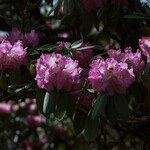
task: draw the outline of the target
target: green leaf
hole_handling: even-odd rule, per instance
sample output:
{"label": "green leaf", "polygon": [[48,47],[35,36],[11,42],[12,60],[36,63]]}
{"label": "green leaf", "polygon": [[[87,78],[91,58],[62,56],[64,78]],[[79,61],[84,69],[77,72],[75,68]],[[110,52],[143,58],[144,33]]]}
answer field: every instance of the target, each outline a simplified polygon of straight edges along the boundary
{"label": "green leaf", "polygon": [[96,119],[100,117],[104,110],[107,103],[107,96],[104,94],[102,94],[98,96],[94,105],[92,112],[92,119]]}
{"label": "green leaf", "polygon": [[72,118],[73,115],[75,111],[75,105],[71,99],[70,96],[70,94],[66,92],[61,92],[59,98],[57,102],[57,109],[58,107],[59,111],[63,112],[66,111],[66,115],[71,118]]}
{"label": "green leaf", "polygon": [[2,71],[0,77],[0,88],[6,91],[7,91],[7,86],[8,88],[7,81],[7,80],[5,75]]}
{"label": "green leaf", "polygon": [[150,66],[147,65],[144,69],[141,76],[141,79],[145,87],[146,86],[148,88],[150,88]]}
{"label": "green leaf", "polygon": [[10,72],[10,80],[11,84],[20,84],[21,82],[21,77],[20,70],[14,70]]}
{"label": "green leaf", "polygon": [[126,95],[122,94],[116,94],[115,96],[114,94],[114,99],[115,109],[119,119],[127,120],[129,116],[129,111],[128,104],[127,100]]}
{"label": "green leaf", "polygon": [[48,116],[52,113],[54,113],[56,104],[56,98],[55,100],[56,97],[54,92],[48,93],[47,91],[44,98],[43,109],[43,111],[46,116]]}
{"label": "green leaf", "polygon": [[55,117],[60,121],[62,121],[66,115],[66,111],[60,112],[62,111],[56,111],[55,113]]}
{"label": "green leaf", "polygon": [[99,127],[100,123],[99,119],[95,120],[94,120],[90,118],[88,118],[86,122],[84,133],[84,136],[87,141],[92,141],[96,139],[94,138],[96,138],[99,131]]}
{"label": "green leaf", "polygon": [[46,91],[45,93],[45,90],[38,88],[36,88],[36,100],[38,111],[41,113],[43,113],[43,103]]}
{"label": "green leaf", "polygon": [[64,1],[63,5],[64,3],[63,7],[64,13],[65,15],[69,15],[73,12],[75,5],[73,0],[64,0]]}
{"label": "green leaf", "polygon": [[83,41],[82,40],[78,40],[80,41],[77,41],[73,43],[72,42],[71,48],[74,49],[78,48],[82,45]]}
{"label": "green leaf", "polygon": [[106,113],[107,117],[112,125],[113,124],[116,122],[117,118],[117,114],[115,109],[114,98],[113,97],[109,97],[109,100],[106,106]]}
{"label": "green leaf", "polygon": [[77,134],[77,135],[81,133],[82,132],[84,128],[87,115],[82,111],[83,110],[78,109],[77,110],[74,117],[73,121],[73,125],[75,134]]}

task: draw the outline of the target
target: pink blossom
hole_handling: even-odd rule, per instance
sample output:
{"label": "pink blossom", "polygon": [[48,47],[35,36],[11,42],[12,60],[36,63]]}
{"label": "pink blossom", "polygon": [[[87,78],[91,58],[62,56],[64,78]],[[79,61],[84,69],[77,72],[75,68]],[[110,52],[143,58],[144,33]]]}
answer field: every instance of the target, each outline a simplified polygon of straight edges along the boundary
{"label": "pink blossom", "polygon": [[114,58],[116,61],[121,62],[124,58],[125,54],[121,52],[121,49],[118,50],[114,49],[109,49],[107,52],[110,58]]}
{"label": "pink blossom", "polygon": [[0,103],[0,114],[11,114],[13,112],[12,108],[12,104],[6,103]]}
{"label": "pink blossom", "polygon": [[133,71],[136,76],[139,75],[140,71],[140,70],[144,68],[145,64],[141,57],[141,53],[138,49],[137,52],[133,53],[131,49],[132,48],[126,48],[125,51],[125,56],[124,61],[128,64],[129,68],[133,67]]}
{"label": "pink blossom", "polygon": [[13,30],[9,32],[9,36],[8,36],[7,40],[10,41],[10,42],[12,45],[18,41],[18,40],[23,42],[22,43],[25,47],[26,42],[26,38],[25,38],[23,33],[21,32],[22,31],[15,27],[11,29]]}
{"label": "pink blossom", "polygon": [[135,77],[133,72],[133,68],[129,69],[127,63],[120,62],[120,63],[116,61],[116,60],[112,58],[109,58],[105,60],[101,59],[93,60],[93,61],[90,66],[91,66],[88,79],[89,79],[90,84],[91,84],[93,89],[98,92],[105,92],[109,94],[109,95],[113,95],[115,92],[118,93],[124,93],[129,86],[134,82]]}
{"label": "pink blossom", "polygon": [[68,49],[71,44],[70,42],[60,42],[62,41],[56,43],[56,45],[57,51],[61,53],[62,51]]}
{"label": "pink blossom", "polygon": [[28,112],[31,114],[35,114],[37,109],[37,107],[36,103],[33,103],[29,105]]}
{"label": "pink blossom", "polygon": [[150,37],[143,37],[143,38],[139,40],[139,44],[140,48],[145,56],[147,57],[147,64],[150,65]]}
{"label": "pink blossom", "polygon": [[36,69],[37,73],[36,78],[35,78],[39,87],[42,88],[47,89],[45,90],[49,91],[56,89],[58,90],[65,89],[66,91],[70,91],[74,83],[78,82],[79,78],[79,75],[82,69],[79,67],[78,66],[78,61],[75,60],[75,61],[68,57],[63,56],[60,54],[53,53],[48,55],[45,54],[41,55],[41,56],[38,60],[36,65]]}
{"label": "pink blossom", "polygon": [[25,33],[25,35],[24,35],[26,39],[27,42],[26,42],[28,46],[38,46],[39,42],[39,37],[37,33],[36,34],[35,30],[31,30],[31,32],[29,33]]}
{"label": "pink blossom", "polygon": [[31,30],[31,32],[29,33],[25,33],[25,34],[21,32],[22,31],[15,27],[11,29],[13,30],[11,31],[10,31],[7,39],[12,45],[19,40],[20,41],[22,41],[23,47],[30,46],[38,46],[39,42],[39,37],[37,33],[36,34],[35,30]]}
{"label": "pink blossom", "polygon": [[44,118],[40,115],[28,115],[25,120],[25,123],[29,126],[33,127],[37,127],[43,125],[44,121]]}
{"label": "pink blossom", "polygon": [[27,51],[26,53],[26,48],[23,48],[22,42],[20,41],[18,41],[12,45],[11,44],[9,41],[3,41],[0,45],[0,70],[13,69],[17,69],[26,62],[26,58],[25,58]]}
{"label": "pink blossom", "polygon": [[[74,60],[75,59],[79,61],[79,66],[84,68],[85,67],[89,65],[87,64],[89,64],[92,57],[94,53],[92,49],[90,47],[89,49],[81,50],[73,50],[72,52]],[[87,43],[88,44],[83,43],[80,47],[80,48],[85,47],[91,46]]]}
{"label": "pink blossom", "polygon": [[121,52],[121,50],[117,50],[113,49],[108,50],[108,54],[110,58],[114,58],[116,61],[121,62],[125,62],[127,63],[129,68],[133,68],[134,73],[136,76],[139,75],[141,68],[142,70],[144,66],[144,62],[141,57],[141,53],[138,49],[137,52],[133,53],[131,48],[129,48],[131,47],[127,48],[126,47],[125,52]]}

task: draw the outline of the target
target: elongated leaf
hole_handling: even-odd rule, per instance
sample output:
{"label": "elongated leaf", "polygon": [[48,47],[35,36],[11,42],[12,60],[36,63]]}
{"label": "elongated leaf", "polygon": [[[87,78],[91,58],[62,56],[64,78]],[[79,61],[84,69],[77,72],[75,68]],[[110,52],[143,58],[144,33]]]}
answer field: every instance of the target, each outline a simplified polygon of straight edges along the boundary
{"label": "elongated leaf", "polygon": [[88,118],[86,122],[84,133],[84,136],[87,141],[92,141],[96,139],[94,138],[96,138],[99,131],[99,127],[100,123],[99,119],[95,120],[94,120],[90,118]]}
{"label": "elongated leaf", "polygon": [[115,109],[114,98],[110,97],[112,98],[109,98],[109,101],[106,106],[106,113],[107,117],[112,125],[113,124],[116,122],[117,118],[117,114]]}
{"label": "elongated leaf", "polygon": [[36,99],[37,107],[40,113],[43,113],[43,103],[46,91],[45,93],[45,90],[38,88],[36,88]]}
{"label": "elongated leaf", "polygon": [[74,8],[75,7],[74,2],[73,0],[64,0],[63,11],[64,9],[64,14],[66,15],[70,15],[72,12]]}
{"label": "elongated leaf", "polygon": [[73,121],[73,125],[75,134],[77,134],[77,135],[81,133],[83,130],[85,125],[86,117],[87,115],[82,111],[78,109],[77,110],[74,117]]}
{"label": "elongated leaf", "polygon": [[6,77],[4,73],[2,72],[0,76],[0,88],[7,91],[7,85],[8,87]]}
{"label": "elongated leaf", "polygon": [[104,94],[100,95],[97,97],[97,98],[93,108],[92,115],[92,119],[96,119],[100,117],[100,116],[103,112],[107,103],[107,96]]}
{"label": "elongated leaf", "polygon": [[114,97],[115,111],[116,109],[117,114],[119,119],[127,120],[129,116],[129,114],[128,103],[125,95],[123,94],[116,94]]}
{"label": "elongated leaf", "polygon": [[53,92],[50,93],[46,92],[44,99],[43,107],[43,111],[46,116],[49,116],[51,114],[49,113],[54,113],[56,104],[55,93]]}
{"label": "elongated leaf", "polygon": [[82,44],[83,43],[82,40],[81,40],[74,42],[71,46],[71,48],[75,49],[80,47]]}

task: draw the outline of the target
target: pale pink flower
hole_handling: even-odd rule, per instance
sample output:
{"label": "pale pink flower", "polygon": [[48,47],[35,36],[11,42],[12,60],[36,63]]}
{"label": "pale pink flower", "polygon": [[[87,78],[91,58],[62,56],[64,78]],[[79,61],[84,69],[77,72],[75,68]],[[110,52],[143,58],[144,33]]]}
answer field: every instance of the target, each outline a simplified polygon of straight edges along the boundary
{"label": "pale pink flower", "polygon": [[25,119],[25,123],[29,126],[33,127],[37,127],[43,125],[44,121],[44,118],[40,115],[28,115]]}
{"label": "pale pink flower", "polygon": [[109,95],[113,95],[115,93],[124,93],[129,86],[134,82],[135,78],[133,71],[133,68],[129,69],[127,63],[120,62],[120,63],[116,61],[116,60],[112,58],[109,58],[105,60],[101,59],[93,60],[93,61],[90,66],[91,66],[88,79],[89,79],[90,84],[91,84],[93,89],[98,92],[105,92],[109,94]]}
{"label": "pale pink flower", "polygon": [[12,109],[12,104],[2,102],[1,104],[0,102],[0,114],[10,114],[14,111]]}
{"label": "pale pink flower", "polygon": [[0,70],[13,69],[18,69],[21,65],[25,64],[26,60],[26,48],[23,48],[22,42],[21,41],[17,41],[13,46],[9,41],[3,41],[0,45]]}
{"label": "pale pink flower", "polygon": [[70,91],[74,83],[78,82],[79,78],[79,75],[82,69],[79,67],[78,66],[78,61],[75,61],[68,57],[63,56],[60,54],[53,53],[48,55],[45,54],[41,55],[41,56],[38,60],[36,65],[36,69],[37,73],[36,78],[35,78],[39,87],[47,90],[48,91],[54,90],[55,89],[59,90],[64,89],[67,91]]}
{"label": "pale pink flower", "polygon": [[121,52],[121,50],[119,50],[111,49],[107,51],[110,58],[114,58],[116,61],[121,62],[125,62],[127,63],[129,68],[133,68],[134,73],[137,77],[139,74],[141,69],[143,69],[145,64],[144,63],[144,62],[141,57],[141,53],[138,49],[137,52],[133,53],[131,48],[129,47],[125,49],[125,52]]}

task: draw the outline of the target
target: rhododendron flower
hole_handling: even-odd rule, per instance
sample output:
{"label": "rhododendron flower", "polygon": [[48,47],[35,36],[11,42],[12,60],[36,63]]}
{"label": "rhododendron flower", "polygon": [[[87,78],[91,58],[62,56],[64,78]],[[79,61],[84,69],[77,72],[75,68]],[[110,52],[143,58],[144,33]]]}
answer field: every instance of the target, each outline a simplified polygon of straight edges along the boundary
{"label": "rhododendron flower", "polygon": [[137,52],[133,53],[131,49],[132,48],[126,48],[125,51],[125,56],[124,60],[128,65],[130,68],[133,67],[133,71],[135,75],[139,75],[140,70],[144,68],[145,65],[144,62],[141,57],[141,53],[138,49]]}
{"label": "rhododendron flower", "polygon": [[9,32],[9,36],[8,36],[7,40],[10,41],[10,42],[12,45],[19,40],[23,42],[22,43],[25,47],[26,42],[26,38],[25,38],[23,33],[21,32],[22,31],[17,28],[15,27],[11,29],[13,30]]}
{"label": "rhododendron flower", "polygon": [[39,42],[39,37],[37,33],[36,34],[35,30],[31,30],[31,32],[30,33],[26,33],[25,36],[26,40],[26,44],[29,46],[38,46]]}
{"label": "rhododendron flower", "polygon": [[37,73],[36,78],[38,86],[49,91],[56,89],[59,90],[63,89],[67,91],[70,91],[74,83],[78,82],[79,78],[79,75],[82,69],[79,67],[78,66],[78,61],[75,60],[75,61],[68,57],[63,56],[60,54],[53,53],[48,55],[45,54],[41,55],[41,56],[38,60],[36,65],[36,69]]}
{"label": "rhododendron flower", "polygon": [[123,61],[125,54],[121,52],[121,49],[117,50],[113,49],[109,49],[108,51],[107,49],[107,52],[110,58],[114,58],[115,60],[119,62]]}
{"label": "rhododendron flower", "polygon": [[[74,60],[75,59],[79,61],[79,66],[84,68],[85,67],[89,64],[92,57],[94,53],[92,49],[90,47],[89,49],[81,50],[73,50],[72,52]],[[85,47],[91,46],[87,43],[88,44],[83,43],[80,47],[80,48]]]}
{"label": "rhododendron flower", "polygon": [[41,126],[44,122],[44,118],[40,115],[28,115],[25,119],[25,123],[30,126],[32,127],[36,127]]}
{"label": "rhododendron flower", "polygon": [[62,51],[69,48],[71,44],[70,42],[60,42],[62,41],[56,43],[57,51],[60,51],[61,54],[61,50]]}
{"label": "rhododendron flower", "polygon": [[139,45],[143,53],[147,58],[147,64],[150,65],[150,37],[143,37],[143,38],[139,40]]}
{"label": "rhododendron flower", "polygon": [[91,84],[93,89],[98,92],[105,92],[109,94],[109,95],[113,95],[115,93],[124,93],[129,86],[134,82],[135,77],[133,72],[133,68],[129,69],[127,63],[120,62],[120,63],[116,61],[116,60],[112,58],[109,58],[105,60],[101,59],[93,60],[93,61],[90,66],[91,66],[88,79],[89,79],[90,84]]}
{"label": "rhododendron flower", "polygon": [[13,69],[17,69],[26,62],[26,58],[25,58],[27,51],[26,53],[26,48],[23,48],[22,42],[20,41],[18,41],[12,45],[11,44],[9,41],[3,41],[0,45],[0,70]]}
{"label": "rhododendron flower", "polygon": [[22,41],[23,47],[30,46],[38,46],[39,42],[39,37],[37,33],[36,34],[35,30],[31,30],[31,32],[29,33],[25,33],[25,34],[21,32],[22,31],[17,28],[12,28],[12,31],[10,31],[8,36],[7,40],[10,41],[11,44],[13,44],[19,40]]}
{"label": "rhododendron flower", "polygon": [[144,62],[141,57],[141,53],[138,49],[137,52],[133,53],[131,48],[129,47],[130,48],[126,48],[124,53],[119,50],[112,49],[108,50],[108,54],[110,58],[114,58],[116,61],[121,62],[125,62],[127,63],[129,68],[133,68],[133,70],[135,75],[139,75],[140,70],[144,67]]}
{"label": "rhododendron flower", "polygon": [[11,114],[13,112],[12,105],[13,104],[5,103],[0,103],[0,114]]}

